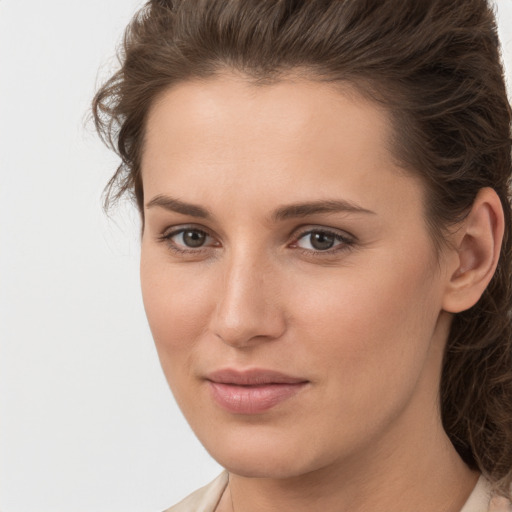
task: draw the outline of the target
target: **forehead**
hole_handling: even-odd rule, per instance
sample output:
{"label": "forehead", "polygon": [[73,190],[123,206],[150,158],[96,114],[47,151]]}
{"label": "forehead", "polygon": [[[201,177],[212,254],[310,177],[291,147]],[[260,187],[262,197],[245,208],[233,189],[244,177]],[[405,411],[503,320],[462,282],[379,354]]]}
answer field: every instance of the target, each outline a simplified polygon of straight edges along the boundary
{"label": "forehead", "polygon": [[225,75],[206,80],[183,82],[167,90],[154,102],[148,116],[142,165],[142,175],[146,199],[157,193],[185,194],[202,203],[214,190],[219,197],[235,188],[242,194],[248,190],[257,190],[267,197],[271,189],[278,189],[298,201],[310,199],[311,193],[326,197],[335,189],[347,199],[359,202],[366,197],[383,198],[382,185],[404,179],[402,169],[398,167],[389,149],[392,131],[388,113],[381,107],[365,98],[350,87],[291,78],[268,85],[255,85],[240,76]]}
{"label": "forehead", "polygon": [[386,110],[366,100],[352,87],[347,84],[331,84],[289,77],[269,85],[256,85],[243,77],[228,74],[199,81],[181,82],[163,92],[154,102],[149,112],[146,127],[146,153],[150,154],[153,148],[171,135],[176,136],[176,144],[193,142],[202,137],[221,144],[229,144],[229,148],[240,147],[246,152],[271,134],[278,137],[271,146],[268,139],[266,148],[278,147],[284,150],[287,142],[295,141],[300,146],[305,139],[322,138],[325,143],[336,141],[341,137],[352,139],[352,144],[367,144],[373,141],[377,149],[387,143],[391,128]]}

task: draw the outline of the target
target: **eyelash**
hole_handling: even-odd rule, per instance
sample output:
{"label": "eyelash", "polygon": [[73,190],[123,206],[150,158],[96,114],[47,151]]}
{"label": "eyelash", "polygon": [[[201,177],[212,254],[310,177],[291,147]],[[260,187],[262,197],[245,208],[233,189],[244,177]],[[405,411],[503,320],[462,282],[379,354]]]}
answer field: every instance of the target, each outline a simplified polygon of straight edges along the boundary
{"label": "eyelash", "polygon": [[[343,234],[327,228],[309,228],[299,232],[294,238],[293,242],[287,245],[309,257],[327,257],[337,255],[338,253],[347,251],[353,248],[356,242],[356,238],[347,233]],[[199,255],[213,246],[201,246],[195,249],[181,247],[172,241],[172,238],[187,231],[206,236],[212,238],[210,234],[203,229],[192,226],[185,226],[165,233],[158,237],[158,241],[166,244],[169,249],[176,254],[185,255]],[[302,248],[297,246],[298,242],[303,238],[314,233],[330,236],[334,238],[334,243],[339,242],[331,248],[324,250],[318,250]]]}

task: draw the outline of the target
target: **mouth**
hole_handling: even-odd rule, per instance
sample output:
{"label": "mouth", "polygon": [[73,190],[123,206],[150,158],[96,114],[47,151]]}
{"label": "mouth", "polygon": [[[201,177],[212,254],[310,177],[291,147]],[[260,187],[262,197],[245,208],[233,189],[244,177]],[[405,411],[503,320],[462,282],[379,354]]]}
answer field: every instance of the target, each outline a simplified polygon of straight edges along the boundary
{"label": "mouth", "polygon": [[243,371],[231,369],[223,369],[210,374],[205,378],[208,382],[212,398],[216,404],[226,411],[236,414],[258,414],[266,411],[291,398],[302,390],[309,382],[308,380],[291,376],[276,371],[255,369]]}

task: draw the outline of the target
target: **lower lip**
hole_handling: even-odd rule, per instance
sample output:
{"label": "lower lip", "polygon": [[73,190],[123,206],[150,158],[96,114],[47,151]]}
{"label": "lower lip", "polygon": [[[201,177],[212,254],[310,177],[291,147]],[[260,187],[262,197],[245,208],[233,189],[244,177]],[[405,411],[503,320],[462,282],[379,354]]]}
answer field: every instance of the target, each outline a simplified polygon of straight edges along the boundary
{"label": "lower lip", "polygon": [[272,408],[295,395],[306,386],[307,382],[303,382],[294,384],[270,384],[250,386],[244,386],[220,383],[210,381],[209,385],[213,398],[218,405],[229,412],[239,414],[259,414]]}

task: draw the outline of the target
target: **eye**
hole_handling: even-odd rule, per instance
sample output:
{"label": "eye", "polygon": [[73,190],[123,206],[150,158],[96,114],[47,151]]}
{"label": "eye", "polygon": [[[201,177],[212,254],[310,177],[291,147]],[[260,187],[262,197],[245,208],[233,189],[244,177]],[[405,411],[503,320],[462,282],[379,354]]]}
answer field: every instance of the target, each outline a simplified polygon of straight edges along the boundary
{"label": "eye", "polygon": [[177,243],[186,246],[190,248],[197,248],[202,246],[207,242],[208,236],[205,232],[195,229],[188,229],[182,231],[175,235],[173,237]]}
{"label": "eye", "polygon": [[331,252],[347,248],[353,244],[354,240],[348,235],[343,234],[325,229],[310,229],[299,236],[292,246],[309,251],[320,252]]}
{"label": "eye", "polygon": [[172,250],[176,252],[194,252],[206,247],[219,246],[218,242],[206,232],[198,228],[188,227],[178,229],[169,231],[163,234],[160,238],[160,240],[165,242],[169,247]]}

